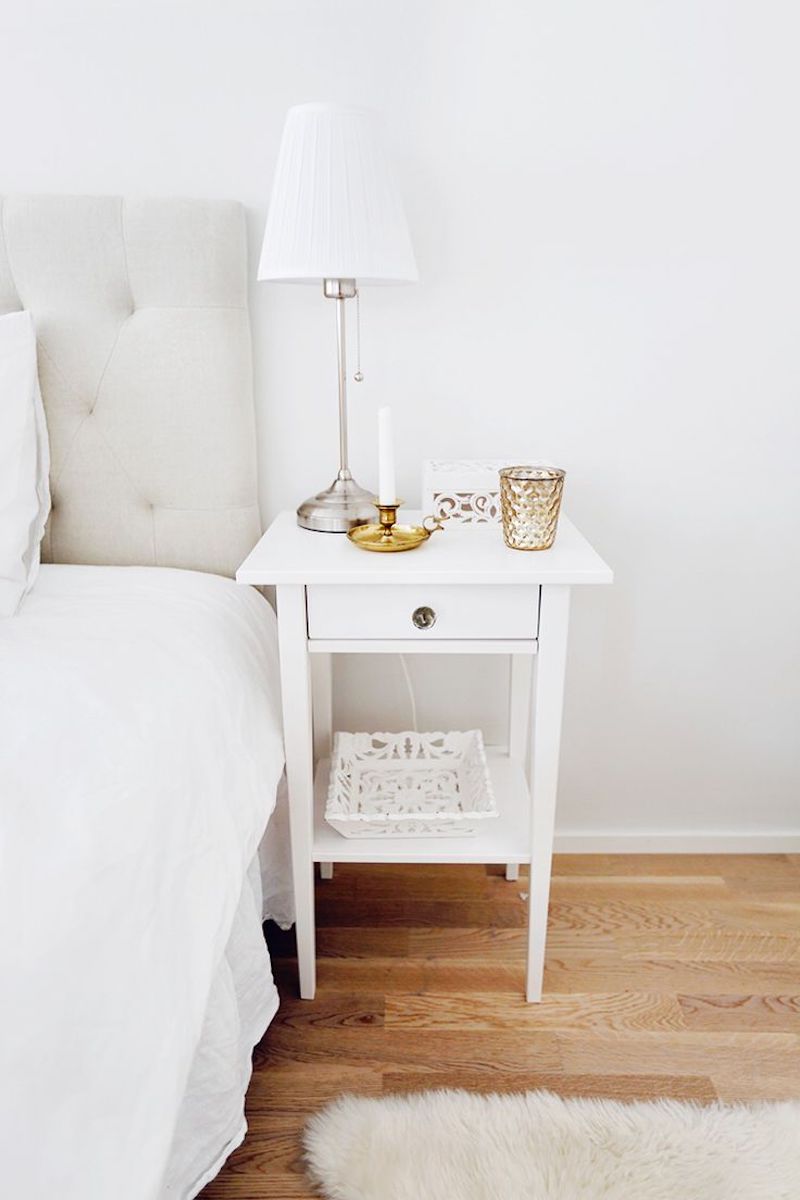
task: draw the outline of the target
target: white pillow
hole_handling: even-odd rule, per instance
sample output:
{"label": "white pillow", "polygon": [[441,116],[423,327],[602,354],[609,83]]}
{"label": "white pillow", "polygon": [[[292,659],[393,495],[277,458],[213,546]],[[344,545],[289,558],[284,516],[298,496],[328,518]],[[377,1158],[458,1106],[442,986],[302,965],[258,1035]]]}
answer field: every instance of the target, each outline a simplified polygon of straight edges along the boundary
{"label": "white pillow", "polygon": [[49,482],[49,446],[37,372],[35,331],[31,315],[25,311],[0,317],[0,618],[15,614],[22,598],[34,583],[39,567],[41,541],[50,507]]}

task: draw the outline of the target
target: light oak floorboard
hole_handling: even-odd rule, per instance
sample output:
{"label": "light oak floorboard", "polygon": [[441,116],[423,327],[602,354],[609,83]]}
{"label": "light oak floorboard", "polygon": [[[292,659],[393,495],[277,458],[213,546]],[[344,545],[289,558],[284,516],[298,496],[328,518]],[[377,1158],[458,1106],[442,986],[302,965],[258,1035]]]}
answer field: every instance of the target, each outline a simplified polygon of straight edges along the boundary
{"label": "light oak floorboard", "polygon": [[439,1070],[480,1072],[487,1077],[487,1090],[492,1090],[494,1079],[519,1070],[561,1072],[562,1062],[555,1032],[548,1030],[532,1030],[521,1039],[519,1031],[489,1030],[438,1031],[435,1037],[422,1035],[415,1029],[341,1029],[321,1028],[309,1033],[306,1029],[272,1028],[268,1042],[257,1051],[255,1060],[259,1070],[268,1071],[271,1064],[277,1063],[285,1067],[293,1063],[328,1066],[339,1063],[383,1072],[411,1069],[417,1072],[434,1072]]}
{"label": "light oak floorboard", "polygon": [[[492,1091],[500,1093],[540,1090],[554,1091],[563,1096],[639,1100],[663,1098],[709,1102],[717,1100],[717,1092],[711,1079],[702,1076],[630,1075],[553,1074],[518,1071],[493,1082]],[[454,1088],[483,1093],[487,1091],[486,1077],[481,1073],[439,1071],[426,1074],[406,1072],[384,1074],[384,1090],[388,1093],[404,1094],[431,1088]]]}
{"label": "light oak floorboard", "polygon": [[693,961],[745,963],[761,962],[800,967],[800,937],[784,932],[721,929],[698,932],[664,933],[655,938],[649,934],[627,935],[618,936],[614,940],[624,958],[630,961],[633,971],[636,958],[650,959],[655,953],[660,960],[675,959]]}
{"label": "light oak floorboard", "polygon": [[687,1029],[718,1031],[750,1029],[757,1032],[784,1031],[800,1035],[800,995],[741,995],[718,994],[714,995],[679,995],[678,1000]]}
{"label": "light oak floorboard", "polygon": [[[800,964],[721,960],[708,962],[665,958],[651,958],[637,957],[634,965],[615,948],[609,952],[577,954],[564,951],[557,957],[549,955],[545,972],[545,990],[554,993],[578,992],[585,993],[622,991],[631,984],[631,971],[635,969],[635,979],[638,987],[647,992],[668,993],[739,994],[752,994],[768,989],[775,994],[800,990]],[[506,970],[513,975],[513,968],[509,966]]]}
{"label": "light oak floorboard", "polygon": [[529,1004],[521,997],[491,994],[397,994],[386,997],[386,1027],[427,1030],[496,1029],[523,1031],[536,1029],[661,1030],[680,1029],[684,1027],[683,1015],[675,997],[635,992],[622,992],[617,994],[563,995],[545,994],[540,1004]]}
{"label": "light oak floorboard", "polygon": [[760,901],[756,902],[748,897],[715,899],[705,902],[656,899],[649,901],[637,894],[626,899],[611,899],[599,901],[553,900],[550,906],[550,929],[566,931],[590,931],[615,937],[636,934],[681,934],[726,932],[730,931],[762,934],[778,932],[797,937],[800,927],[800,903]]}
{"label": "light oak floorboard", "polygon": [[711,1076],[739,1072],[745,1086],[747,1080],[770,1074],[784,1080],[788,1072],[796,1074],[793,1094],[800,1095],[800,1039],[793,1034],[752,1032],[721,1033],[686,1030],[672,1033],[651,1033],[631,1032],[623,1036],[600,1032],[589,1035],[567,1031],[557,1034],[564,1072],[583,1073],[591,1068],[596,1073],[698,1074]]}

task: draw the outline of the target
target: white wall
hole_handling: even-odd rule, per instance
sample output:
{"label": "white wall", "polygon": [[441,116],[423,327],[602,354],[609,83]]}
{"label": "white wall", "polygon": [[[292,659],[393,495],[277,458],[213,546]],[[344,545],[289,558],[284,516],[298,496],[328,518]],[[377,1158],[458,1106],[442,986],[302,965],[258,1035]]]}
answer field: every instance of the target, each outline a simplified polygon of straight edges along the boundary
{"label": "white wall", "polygon": [[[352,395],[353,464],[364,483],[374,482],[374,414],[379,402],[395,406],[401,492],[415,498],[423,456],[546,454],[567,468],[569,512],[617,571],[616,585],[575,598],[560,810],[561,831],[778,834],[798,828],[798,331],[800,275],[798,136],[800,12],[793,0],[519,0],[394,0],[268,0],[168,3],[151,0],[26,0],[0,13],[0,189],[237,196],[249,207],[254,262],[284,114],[289,104],[311,98],[364,102],[382,113],[400,171],[423,282],[417,287],[364,293],[364,384]],[[332,476],[335,429],[333,312],[312,289],[253,285],[253,305],[264,513],[295,503]],[[424,722],[482,720],[496,729],[505,699],[503,663],[458,662],[452,687],[414,660]],[[345,664],[343,719],[363,725],[405,720],[405,699],[396,662]]]}

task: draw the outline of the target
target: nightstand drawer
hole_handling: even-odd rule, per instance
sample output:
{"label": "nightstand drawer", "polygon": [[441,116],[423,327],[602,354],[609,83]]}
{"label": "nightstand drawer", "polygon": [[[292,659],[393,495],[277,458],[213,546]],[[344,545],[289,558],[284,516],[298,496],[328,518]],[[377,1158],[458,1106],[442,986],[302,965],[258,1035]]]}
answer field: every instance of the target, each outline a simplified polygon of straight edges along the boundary
{"label": "nightstand drawer", "polygon": [[533,639],[538,635],[539,586],[506,586],[484,585],[467,586],[414,584],[394,586],[347,586],[320,585],[307,587],[308,634],[311,639],[408,639],[431,640],[462,639]]}

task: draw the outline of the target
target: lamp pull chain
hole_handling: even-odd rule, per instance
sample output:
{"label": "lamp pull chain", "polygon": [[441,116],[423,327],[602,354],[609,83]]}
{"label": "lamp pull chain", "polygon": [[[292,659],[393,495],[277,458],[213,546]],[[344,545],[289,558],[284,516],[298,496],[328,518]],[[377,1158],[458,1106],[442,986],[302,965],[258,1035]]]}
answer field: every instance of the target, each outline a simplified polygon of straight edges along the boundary
{"label": "lamp pull chain", "polygon": [[354,381],[358,383],[362,382],[364,377],[361,368],[361,337],[360,314],[360,293],[357,288],[355,295],[356,305],[356,370],[353,377]]}

